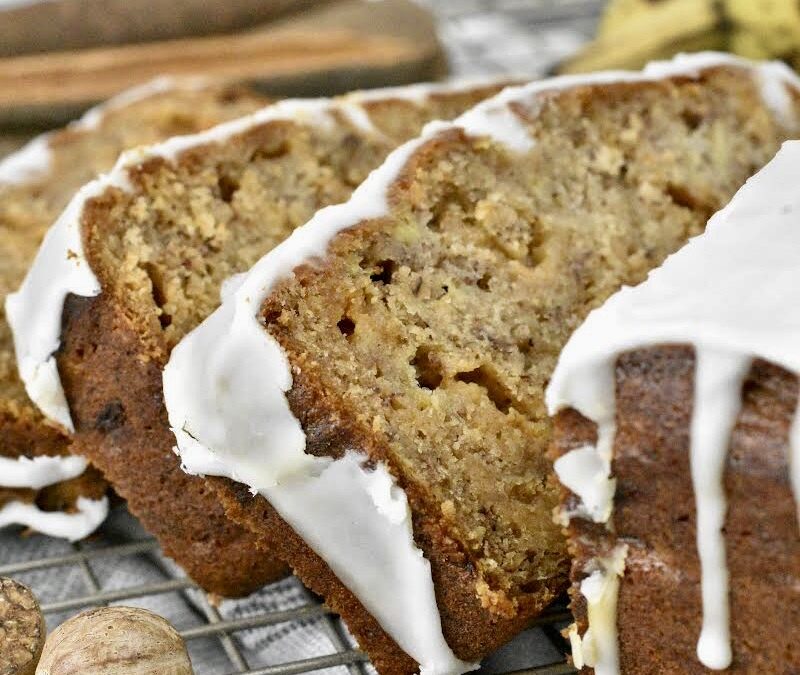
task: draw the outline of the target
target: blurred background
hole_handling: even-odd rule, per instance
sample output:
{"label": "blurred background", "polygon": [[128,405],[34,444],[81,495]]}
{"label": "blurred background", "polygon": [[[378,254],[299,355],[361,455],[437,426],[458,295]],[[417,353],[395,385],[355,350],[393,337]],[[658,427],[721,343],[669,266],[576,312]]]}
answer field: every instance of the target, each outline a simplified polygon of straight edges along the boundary
{"label": "blurred background", "polygon": [[276,96],[320,96],[356,89],[436,79],[504,73],[534,77],[553,72],[580,72],[612,68],[637,68],[653,58],[665,58],[677,52],[705,49],[727,50],[754,58],[781,58],[796,64],[800,50],[800,4],[794,0],[455,0],[57,0],[0,0],[0,155],[36,131],[64,123],[100,100],[159,75],[198,76],[211,80],[245,82]]}

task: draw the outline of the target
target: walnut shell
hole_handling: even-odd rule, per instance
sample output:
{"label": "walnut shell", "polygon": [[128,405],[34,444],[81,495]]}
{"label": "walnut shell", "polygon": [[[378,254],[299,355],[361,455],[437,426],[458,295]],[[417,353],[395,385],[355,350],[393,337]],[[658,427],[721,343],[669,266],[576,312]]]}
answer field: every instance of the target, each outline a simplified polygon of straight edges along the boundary
{"label": "walnut shell", "polygon": [[43,617],[38,602],[30,589],[20,583],[8,578],[0,578],[0,675],[34,675],[45,639],[46,630]]}
{"label": "walnut shell", "polygon": [[169,622],[157,615],[144,609],[127,607],[104,607],[85,612],[71,618],[56,629],[47,640],[35,675],[191,675],[193,671],[183,640]]}

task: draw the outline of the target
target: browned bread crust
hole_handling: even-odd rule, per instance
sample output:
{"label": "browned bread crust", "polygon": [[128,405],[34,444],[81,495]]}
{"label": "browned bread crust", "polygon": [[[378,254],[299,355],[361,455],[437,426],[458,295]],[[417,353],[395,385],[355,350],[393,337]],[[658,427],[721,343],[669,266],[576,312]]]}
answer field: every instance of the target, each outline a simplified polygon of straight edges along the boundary
{"label": "browned bread crust", "polygon": [[105,293],[93,298],[70,297],[65,306],[59,368],[76,427],[72,451],[88,457],[104,474],[119,494],[128,500],[130,509],[159,541],[165,554],[178,561],[191,578],[209,592],[229,598],[244,595],[288,573],[285,564],[257,549],[253,534],[226,517],[219,501],[203,480],[184,473],[172,449],[174,444],[164,410],[161,386],[161,362],[144,357],[130,358],[141,351],[137,333],[130,326],[128,320]]}
{"label": "browned bread crust", "polygon": [[[695,509],[689,462],[689,428],[693,399],[694,353],[690,347],[666,346],[624,353],[616,363],[617,431],[612,467],[617,483],[614,517],[615,536],[582,519],[573,519],[566,531],[572,557],[572,607],[581,635],[587,627],[586,607],[578,589],[587,562],[622,541],[628,545],[626,569],[620,585],[618,619],[621,672],[625,675],[647,673],[692,675],[710,672],[696,658],[696,645],[701,623],[700,576],[695,537]],[[788,431],[796,405],[798,385],[794,375],[758,359],[754,364],[743,388],[743,407],[732,437],[725,478],[729,507],[725,529],[731,593],[731,625],[734,662],[726,672],[751,675],[769,673],[788,675],[800,672],[800,655],[796,648],[796,635],[800,620],[800,603],[795,582],[800,576],[800,550],[795,507],[788,476]],[[594,424],[570,409],[558,415],[555,422],[554,457],[595,438]],[[567,508],[577,497],[565,493]]]}

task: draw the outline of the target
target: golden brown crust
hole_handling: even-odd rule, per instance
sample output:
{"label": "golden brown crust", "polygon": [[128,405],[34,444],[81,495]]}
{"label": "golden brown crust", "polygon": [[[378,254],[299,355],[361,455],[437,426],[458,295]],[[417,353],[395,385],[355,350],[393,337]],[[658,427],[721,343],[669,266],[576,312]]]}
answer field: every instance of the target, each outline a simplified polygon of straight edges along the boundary
{"label": "golden brown crust", "polygon": [[69,438],[52,426],[48,426],[40,416],[30,409],[13,410],[0,410],[0,436],[3,440],[2,456],[14,458],[24,456],[30,457],[43,456],[63,456],[69,454]]}
{"label": "golden brown crust", "polygon": [[165,553],[181,565],[190,577],[206,590],[227,597],[243,596],[286,574],[286,567],[257,549],[252,535],[226,517],[217,498],[201,478],[187,475],[181,470],[179,458],[172,451],[174,443],[166,418],[161,387],[161,362],[146,358],[137,336],[106,295],[88,299],[71,296],[65,305],[62,346],[58,356],[59,368],[76,427],[75,453],[87,456],[108,478],[119,494],[127,500],[130,509],[159,540]]}
{"label": "golden brown crust", "polygon": [[[694,356],[691,348],[670,346],[636,351],[621,356],[617,365],[617,432],[613,470],[617,483],[614,518],[617,539],[609,538],[600,527],[575,518],[567,529],[573,555],[573,610],[582,633],[586,626],[586,608],[576,592],[586,564],[597,552],[619,540],[629,544],[629,554],[620,592],[618,616],[622,673],[629,675],[645,672],[693,674],[709,672],[698,662],[695,653],[701,618],[699,570],[695,540],[695,511],[688,456],[689,428],[693,395]],[[729,506],[725,530],[731,594],[731,621],[734,661],[728,672],[740,674],[772,673],[787,675],[800,671],[800,657],[794,647],[793,627],[800,625],[800,609],[795,582],[800,576],[800,542],[797,531],[795,505],[788,480],[787,449],[788,430],[796,404],[798,382],[788,372],[762,361],[756,361],[744,386],[743,408],[732,438],[725,480]],[[556,456],[593,437],[594,425],[571,410],[557,416],[554,449]]]}

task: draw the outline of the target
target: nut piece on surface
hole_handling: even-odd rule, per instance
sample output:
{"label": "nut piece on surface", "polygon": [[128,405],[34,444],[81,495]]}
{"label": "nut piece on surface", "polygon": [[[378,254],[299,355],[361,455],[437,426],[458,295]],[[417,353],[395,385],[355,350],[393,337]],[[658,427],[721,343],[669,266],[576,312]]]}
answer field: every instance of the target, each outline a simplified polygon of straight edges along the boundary
{"label": "nut piece on surface", "polygon": [[0,578],[0,675],[34,675],[45,639],[46,630],[42,614],[37,601],[31,590],[20,583],[8,578]]}
{"label": "nut piece on surface", "polygon": [[193,671],[183,640],[169,622],[157,615],[144,609],[127,607],[105,607],[88,611],[71,618],[52,632],[45,646],[35,675],[192,675]]}

